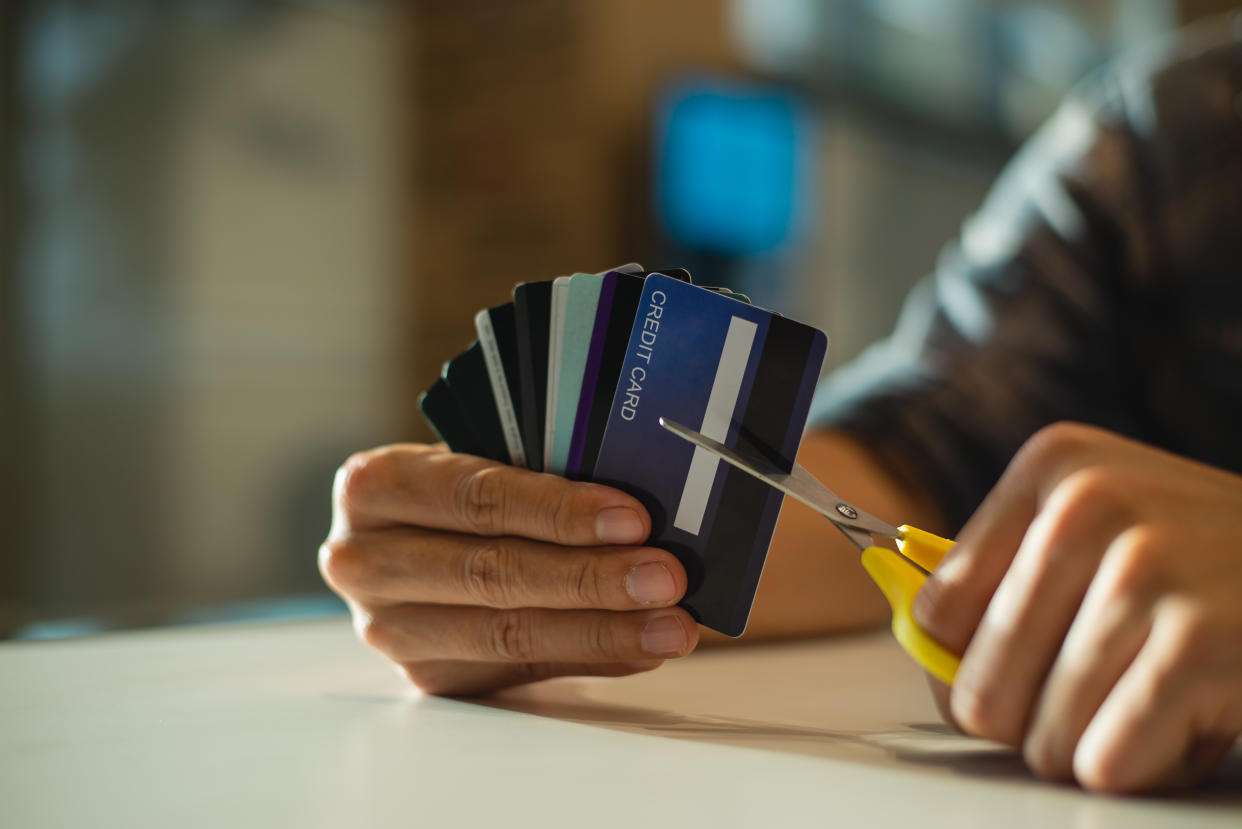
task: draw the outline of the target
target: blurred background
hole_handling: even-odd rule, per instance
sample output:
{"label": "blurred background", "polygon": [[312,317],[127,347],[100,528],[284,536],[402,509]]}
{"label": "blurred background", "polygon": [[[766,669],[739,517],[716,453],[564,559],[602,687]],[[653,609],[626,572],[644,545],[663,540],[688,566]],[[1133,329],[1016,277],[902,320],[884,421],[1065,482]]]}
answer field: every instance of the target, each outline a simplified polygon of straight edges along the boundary
{"label": "blurred background", "polygon": [[905,289],[928,269],[1006,159],[1082,74],[1124,48],[1235,4],[1205,0],[679,0],[473,0],[169,1],[5,0],[0,22],[0,637],[52,637],[120,627],[334,612],[340,608],[316,575],[315,550],[327,531],[332,472],[356,448],[430,436],[417,411],[417,396],[471,339],[473,310],[506,300],[513,283],[630,262],[690,267],[699,283],[727,285],[830,333],[829,365],[841,364],[891,327]]}

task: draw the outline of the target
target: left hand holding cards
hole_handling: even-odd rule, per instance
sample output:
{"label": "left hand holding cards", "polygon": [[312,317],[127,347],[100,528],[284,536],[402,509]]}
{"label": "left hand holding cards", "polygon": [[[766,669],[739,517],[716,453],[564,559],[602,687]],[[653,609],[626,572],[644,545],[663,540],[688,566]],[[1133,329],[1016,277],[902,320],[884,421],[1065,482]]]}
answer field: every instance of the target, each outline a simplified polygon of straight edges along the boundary
{"label": "left hand holding cards", "polygon": [[734,476],[727,464],[699,463],[690,448],[657,427],[661,412],[717,431],[721,441],[743,440],[790,466],[802,435],[827,340],[822,333],[759,308],[733,292],[696,286],[682,268],[653,272],[631,263],[609,271],[519,284],[510,301],[475,314],[476,342],[444,364],[439,380],[422,396],[419,406],[447,446],[392,446],[357,455],[343,466],[336,485],[333,530],[321,553],[322,575],[350,605],[360,637],[401,666],[416,685],[432,693],[470,694],[559,675],[624,675],[649,669],[694,650],[700,624],[736,637],[744,629],[780,506],[780,496]]}
{"label": "left hand holding cards", "polygon": [[618,490],[508,466],[434,446],[403,444],[362,452],[348,459],[335,477],[332,529],[320,552],[319,565],[326,582],[349,603],[359,637],[400,666],[413,683],[428,693],[466,695],[561,675],[622,676],[653,669],[669,658],[684,656],[697,646],[699,629],[687,611],[676,606],[687,589],[687,575],[675,556],[663,550],[640,546],[651,532],[650,518],[638,500]]}

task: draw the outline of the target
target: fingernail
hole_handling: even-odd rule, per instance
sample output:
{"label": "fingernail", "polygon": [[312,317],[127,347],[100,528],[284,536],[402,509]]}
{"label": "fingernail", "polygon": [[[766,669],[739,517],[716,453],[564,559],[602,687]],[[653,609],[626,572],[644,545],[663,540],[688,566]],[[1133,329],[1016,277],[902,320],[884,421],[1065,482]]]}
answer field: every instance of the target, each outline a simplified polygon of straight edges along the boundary
{"label": "fingernail", "polygon": [[639,544],[645,539],[645,524],[634,510],[623,507],[606,508],[598,513],[595,524],[596,534],[602,544]]}
{"label": "fingernail", "polygon": [[642,648],[649,653],[665,655],[676,655],[684,651],[687,645],[687,638],[685,630],[681,622],[675,616],[663,616],[648,622],[641,635]]}
{"label": "fingernail", "polygon": [[632,599],[641,604],[667,604],[677,599],[677,588],[675,580],[667,567],[660,562],[648,562],[633,567],[625,577],[625,589]]}

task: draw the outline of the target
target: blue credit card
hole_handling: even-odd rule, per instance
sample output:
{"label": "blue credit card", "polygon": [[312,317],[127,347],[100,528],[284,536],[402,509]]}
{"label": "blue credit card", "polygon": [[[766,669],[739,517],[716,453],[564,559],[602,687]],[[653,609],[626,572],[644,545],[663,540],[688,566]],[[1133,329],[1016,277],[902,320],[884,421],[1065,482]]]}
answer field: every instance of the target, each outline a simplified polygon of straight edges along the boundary
{"label": "blue credit card", "polygon": [[671,551],[686,568],[691,583],[682,605],[702,624],[734,637],[743,633],[782,502],[781,493],[658,426],[661,416],[681,422],[727,445],[760,453],[784,468],[792,468],[806,424],[812,395],[823,363],[828,341],[825,333],[777,314],[663,275],[652,274],[645,281],[592,479],[624,490],[641,499],[652,515],[653,529],[649,544]]}

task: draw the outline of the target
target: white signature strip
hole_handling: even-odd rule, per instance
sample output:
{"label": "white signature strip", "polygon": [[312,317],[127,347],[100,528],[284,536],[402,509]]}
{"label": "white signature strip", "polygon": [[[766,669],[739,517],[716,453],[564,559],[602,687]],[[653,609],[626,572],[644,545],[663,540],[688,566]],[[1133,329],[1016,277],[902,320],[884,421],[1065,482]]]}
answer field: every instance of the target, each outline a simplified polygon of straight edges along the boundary
{"label": "white signature strip", "polygon": [[[730,425],[733,421],[743,380],[757,331],[757,324],[734,316],[729,325],[701,426],[698,431],[722,443],[726,441]],[[720,459],[706,450],[696,447],[690,465],[680,501],[673,523],[674,527],[697,536],[700,531]]]}

